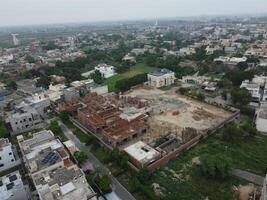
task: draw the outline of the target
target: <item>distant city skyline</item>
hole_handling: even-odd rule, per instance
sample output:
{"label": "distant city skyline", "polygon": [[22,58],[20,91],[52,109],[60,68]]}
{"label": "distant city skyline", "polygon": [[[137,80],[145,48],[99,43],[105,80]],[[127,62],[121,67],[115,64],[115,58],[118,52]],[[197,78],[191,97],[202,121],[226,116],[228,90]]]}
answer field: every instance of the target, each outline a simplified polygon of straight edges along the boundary
{"label": "distant city skyline", "polygon": [[0,3],[0,26],[28,25],[35,24],[73,23],[86,22],[124,20],[156,19],[174,17],[184,17],[204,15],[231,15],[267,13],[267,5],[266,0],[184,0],[104,0],[2,0]]}

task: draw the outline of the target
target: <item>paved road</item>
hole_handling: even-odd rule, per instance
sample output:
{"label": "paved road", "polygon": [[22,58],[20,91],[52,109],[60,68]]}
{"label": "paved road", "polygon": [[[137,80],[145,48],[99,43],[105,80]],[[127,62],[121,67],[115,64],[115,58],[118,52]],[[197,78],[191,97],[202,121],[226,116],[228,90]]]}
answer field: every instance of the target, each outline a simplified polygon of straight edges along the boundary
{"label": "paved road", "polygon": [[262,186],[264,181],[264,177],[262,177],[252,173],[238,169],[234,169],[232,172],[232,174],[236,176],[244,179],[255,184],[260,185]]}
{"label": "paved road", "polygon": [[80,142],[80,141],[72,132],[67,126],[60,121],[58,121],[59,125],[61,126],[62,130],[67,138],[73,142],[79,149],[87,154],[90,162],[91,162],[95,169],[99,170],[104,173],[109,174],[111,177],[112,182],[112,186],[113,190],[116,194],[121,200],[135,200],[135,198],[128,192],[126,188],[125,189],[113,175],[112,177],[111,173],[108,168],[107,168],[90,152],[88,147],[86,147],[86,145]]}

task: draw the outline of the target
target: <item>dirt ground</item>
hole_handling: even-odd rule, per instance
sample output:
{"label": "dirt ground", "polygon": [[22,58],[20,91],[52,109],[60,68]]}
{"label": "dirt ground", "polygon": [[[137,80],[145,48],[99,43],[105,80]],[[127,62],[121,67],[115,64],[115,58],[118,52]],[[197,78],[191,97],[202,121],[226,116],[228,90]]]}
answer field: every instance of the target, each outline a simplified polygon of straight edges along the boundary
{"label": "dirt ground", "polygon": [[216,107],[194,100],[188,98],[184,96],[179,95],[172,91],[163,91],[158,89],[138,88],[131,91],[126,94],[128,96],[136,97],[148,100],[149,104],[152,109],[152,114],[148,122],[150,128],[148,134],[145,135],[143,139],[148,142],[151,142],[156,139],[165,135],[172,134],[176,135],[176,137],[180,139],[183,130],[188,127],[196,129],[199,134],[219,124],[232,115],[232,113]]}
{"label": "dirt ground", "polygon": [[239,200],[248,200],[249,198],[249,194],[254,191],[255,187],[254,189],[254,185],[250,184],[252,185],[241,186],[240,185],[238,189],[239,195]]}

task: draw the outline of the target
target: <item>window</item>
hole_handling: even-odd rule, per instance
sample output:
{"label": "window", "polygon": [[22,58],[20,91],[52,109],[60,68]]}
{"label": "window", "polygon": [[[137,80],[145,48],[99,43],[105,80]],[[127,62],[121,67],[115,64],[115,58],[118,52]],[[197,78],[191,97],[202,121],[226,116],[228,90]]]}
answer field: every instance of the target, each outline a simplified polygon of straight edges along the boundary
{"label": "window", "polygon": [[0,160],[2,160],[2,157],[0,155]]}
{"label": "window", "polygon": [[11,159],[11,162],[14,162],[14,159]]}
{"label": "window", "polygon": [[12,155],[12,152],[9,152],[9,155]]}
{"label": "window", "polygon": [[0,162],[0,167],[3,167],[5,165],[1,163]]}

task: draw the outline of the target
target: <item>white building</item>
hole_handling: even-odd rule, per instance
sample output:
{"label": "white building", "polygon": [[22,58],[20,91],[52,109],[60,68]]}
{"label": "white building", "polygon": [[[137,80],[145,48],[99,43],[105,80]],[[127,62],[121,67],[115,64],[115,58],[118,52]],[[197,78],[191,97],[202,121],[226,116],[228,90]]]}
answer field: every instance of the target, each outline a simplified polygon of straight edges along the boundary
{"label": "white building", "polygon": [[262,102],[260,107],[258,111],[256,113],[257,117],[256,118],[256,128],[259,132],[267,134],[267,104]]}
{"label": "white building", "polygon": [[125,148],[124,150],[130,157],[131,162],[137,167],[140,168],[142,168],[146,166],[160,158],[161,154],[161,153],[145,143],[141,141],[139,141]]}
{"label": "white building", "polygon": [[175,76],[174,72],[171,71],[167,69],[160,69],[160,70],[150,73],[147,75],[148,79],[148,82],[149,86],[157,88],[165,86],[168,86],[173,84],[175,80]]}
{"label": "white building", "polygon": [[70,84],[73,87],[81,93],[79,94],[86,94],[90,92],[91,88],[95,85],[94,80],[90,79],[87,80],[75,81]]}
{"label": "white building", "polygon": [[20,160],[18,156],[16,151],[15,150],[12,145],[7,138],[0,138],[0,172],[7,170],[16,166],[20,165]]}
{"label": "white building", "polygon": [[247,60],[247,58],[245,57],[240,57],[242,58],[238,57],[227,57],[221,56],[219,57],[214,59],[214,62],[219,62],[217,61],[222,62],[226,64],[229,64],[236,65],[241,62],[246,62]]}
{"label": "white building", "polygon": [[261,195],[260,200],[267,200],[267,174],[264,179],[262,190],[262,191]]}
{"label": "white building", "polygon": [[20,175],[19,171],[16,171],[2,177],[0,177],[0,199],[3,200],[28,200],[30,199],[29,194],[26,189],[21,179],[21,175]]}
{"label": "white building", "polygon": [[102,77],[107,78],[109,78],[115,75],[116,73],[115,74],[115,70],[114,66],[109,65],[105,64],[100,64],[94,68],[96,69],[94,70],[97,70],[101,73]]}
{"label": "white building", "polygon": [[192,55],[196,53],[195,48],[191,48],[189,47],[187,48],[181,48],[179,51],[179,55],[183,56]]}
{"label": "white building", "polygon": [[261,100],[260,85],[260,84],[247,81],[249,80],[244,80],[246,81],[243,81],[240,87],[241,88],[246,88],[251,94],[254,101],[259,101]]}
{"label": "white building", "polygon": [[45,91],[45,95],[50,101],[52,105],[57,105],[57,102],[60,102],[62,98],[63,94],[63,90],[67,87],[63,84],[58,84],[56,85],[50,85],[48,90]]}

